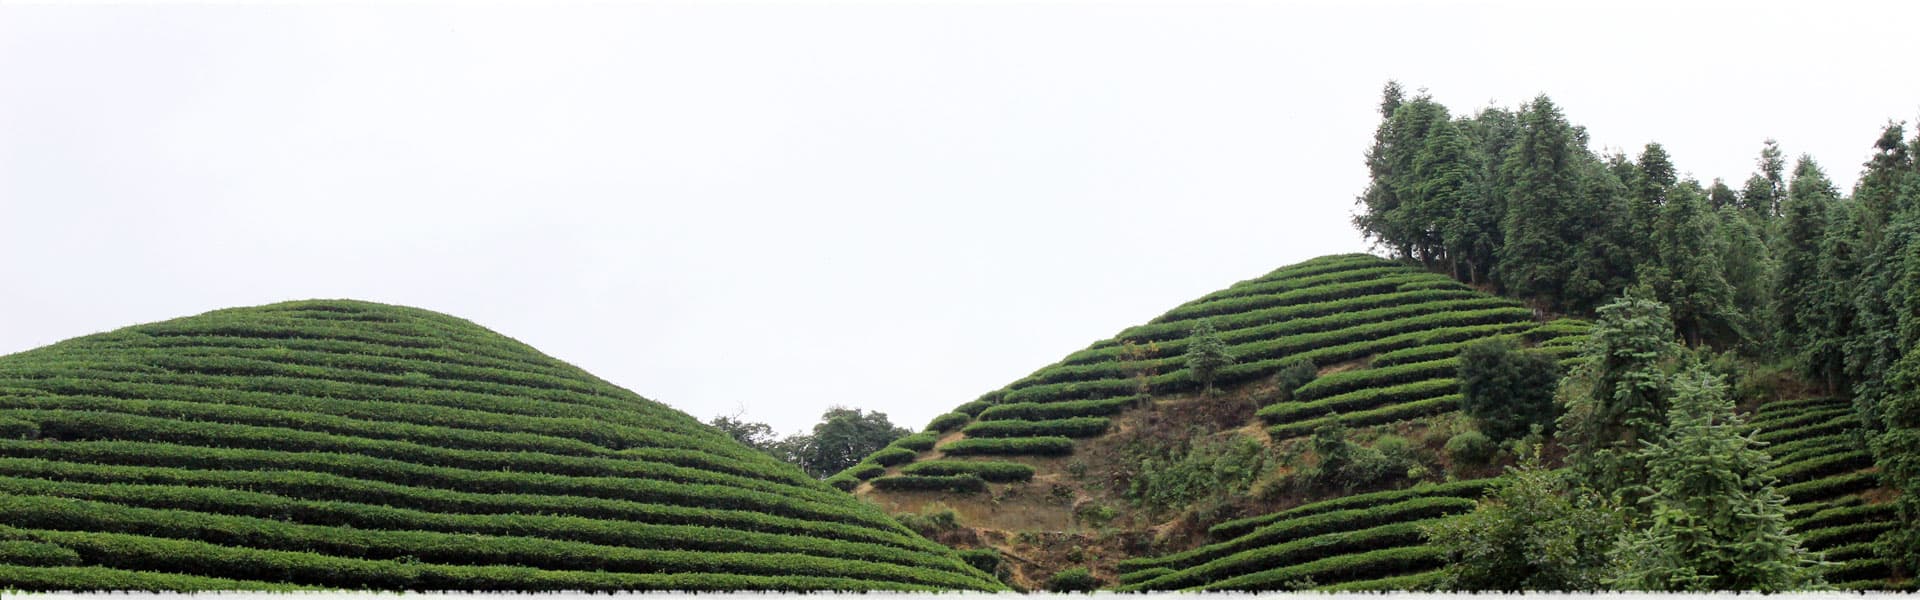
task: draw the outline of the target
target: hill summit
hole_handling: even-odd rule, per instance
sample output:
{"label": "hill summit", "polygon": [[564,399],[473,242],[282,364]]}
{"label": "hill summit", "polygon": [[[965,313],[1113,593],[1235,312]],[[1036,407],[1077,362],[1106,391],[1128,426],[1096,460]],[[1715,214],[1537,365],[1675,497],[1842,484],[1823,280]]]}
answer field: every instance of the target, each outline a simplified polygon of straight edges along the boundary
{"label": "hill summit", "polygon": [[464,320],[419,309],[328,299],[232,309],[77,338],[0,359],[0,589],[199,589],[716,590],[1002,590],[1001,584],[876,510],[673,410]]}

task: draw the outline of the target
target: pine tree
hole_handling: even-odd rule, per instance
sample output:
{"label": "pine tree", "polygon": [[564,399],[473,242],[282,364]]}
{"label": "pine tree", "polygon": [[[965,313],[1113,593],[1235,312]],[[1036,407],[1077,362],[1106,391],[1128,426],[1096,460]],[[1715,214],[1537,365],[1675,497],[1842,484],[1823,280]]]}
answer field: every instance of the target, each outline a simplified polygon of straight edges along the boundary
{"label": "pine tree", "polygon": [[1664,365],[1678,352],[1667,307],[1647,297],[1646,290],[1631,290],[1626,297],[1601,308],[1582,361],[1562,382],[1555,396],[1563,412],[1557,421],[1561,442],[1571,452],[1567,460],[1580,484],[1628,507],[1636,506],[1634,500],[1644,495],[1647,477],[1640,450],[1642,442],[1651,440],[1664,429],[1668,383]]}
{"label": "pine tree", "polygon": [[1851,393],[1853,382],[1847,377],[1846,350],[1858,331],[1855,324],[1858,313],[1854,298],[1860,284],[1864,234],[1856,216],[1856,205],[1850,202],[1829,203],[1827,220],[1829,225],[1820,243],[1820,255],[1816,273],[1816,282],[1808,309],[1812,327],[1804,355],[1809,372],[1818,380],[1824,382],[1832,393]]}
{"label": "pine tree", "polygon": [[1215,391],[1213,383],[1219,369],[1234,363],[1234,356],[1229,353],[1227,346],[1216,330],[1210,319],[1202,319],[1192,332],[1185,357],[1187,366],[1202,384],[1205,393],[1211,396]]}
{"label": "pine tree", "polygon": [[1632,590],[1681,591],[1735,590],[1773,592],[1803,589],[1820,583],[1813,557],[1788,530],[1784,497],[1773,488],[1774,479],[1763,474],[1773,462],[1757,441],[1741,433],[1743,424],[1736,416],[1724,382],[1697,364],[1674,377],[1672,405],[1667,417],[1670,424],[1663,438],[1644,452],[1650,480],[1660,483],[1642,502],[1648,507],[1649,527],[1626,536],[1615,555],[1622,565],[1621,575],[1612,582],[1619,588]]}
{"label": "pine tree", "polygon": [[1733,190],[1720,178],[1715,178],[1708,190],[1708,202],[1710,207],[1717,211],[1724,208],[1737,208],[1739,204],[1739,195]]}

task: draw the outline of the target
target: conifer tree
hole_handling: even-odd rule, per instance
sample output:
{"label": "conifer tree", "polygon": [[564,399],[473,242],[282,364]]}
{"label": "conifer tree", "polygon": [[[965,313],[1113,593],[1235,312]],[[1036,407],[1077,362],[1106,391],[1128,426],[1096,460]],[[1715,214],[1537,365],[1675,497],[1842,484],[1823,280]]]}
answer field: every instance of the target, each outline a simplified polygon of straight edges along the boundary
{"label": "conifer tree", "polygon": [[1560,376],[1557,364],[1549,355],[1521,349],[1510,340],[1499,338],[1470,345],[1461,352],[1458,370],[1462,411],[1477,421],[1479,430],[1495,441],[1517,438],[1530,432],[1535,425],[1541,426],[1544,433],[1551,433],[1554,417],[1553,390]]}
{"label": "conifer tree", "polygon": [[1643,501],[1648,511],[1648,528],[1626,535],[1616,553],[1622,573],[1612,582],[1621,589],[1664,591],[1738,590],[1772,592],[1806,589],[1819,583],[1815,559],[1788,530],[1783,497],[1773,488],[1774,479],[1763,474],[1773,463],[1758,442],[1740,432],[1743,424],[1736,416],[1724,382],[1697,363],[1672,379],[1673,395],[1666,434],[1644,452],[1649,476],[1659,484]]}
{"label": "conifer tree", "polygon": [[1213,383],[1219,369],[1233,363],[1234,358],[1229,352],[1226,344],[1220,336],[1212,323],[1211,319],[1202,319],[1192,332],[1185,357],[1187,366],[1201,383],[1206,394],[1210,395],[1215,392]]}
{"label": "conifer tree", "polygon": [[1696,182],[1674,187],[1670,198],[1661,208],[1654,232],[1658,268],[1642,278],[1652,286],[1659,299],[1668,305],[1678,330],[1690,346],[1699,346],[1705,341],[1713,341],[1720,345],[1736,344],[1744,340],[1746,333],[1734,308],[1733,287],[1725,280],[1724,265],[1717,252],[1719,242],[1718,219],[1706,209],[1704,198]]}
{"label": "conifer tree", "polygon": [[1729,204],[1718,209],[1719,229],[1722,233],[1718,251],[1723,267],[1724,278],[1732,287],[1734,316],[1753,344],[1748,349],[1761,350],[1769,347],[1774,337],[1773,328],[1776,320],[1773,314],[1772,294],[1775,287],[1777,263],[1760,233],[1764,218]]}
{"label": "conifer tree", "polygon": [[1816,313],[1823,291],[1819,269],[1822,253],[1822,244],[1828,228],[1829,205],[1837,199],[1831,184],[1810,157],[1803,156],[1795,167],[1794,185],[1784,207],[1785,214],[1779,241],[1780,264],[1775,286],[1774,314],[1779,347],[1797,357],[1810,374],[1812,362],[1808,353],[1815,343],[1821,329]]}
{"label": "conifer tree", "polygon": [[1631,187],[1630,218],[1634,240],[1633,258],[1636,263],[1645,263],[1657,260],[1656,229],[1669,192],[1678,183],[1675,169],[1663,147],[1657,143],[1648,143],[1631,171],[1632,177],[1627,183]]}
{"label": "conifer tree", "polygon": [[1902,526],[1882,535],[1877,544],[1878,553],[1910,573],[1920,572],[1920,349],[1908,351],[1887,373],[1889,393],[1880,413],[1883,431],[1872,439],[1871,446],[1886,481],[1902,492],[1898,502]]}
{"label": "conifer tree", "polygon": [[1538,299],[1549,308],[1560,308],[1565,299],[1564,284],[1570,271],[1572,248],[1567,242],[1579,238],[1567,234],[1568,207],[1580,192],[1574,155],[1575,133],[1551,100],[1543,95],[1534,99],[1521,115],[1519,133],[1504,160],[1505,178],[1512,183],[1507,196],[1507,210],[1502,224],[1505,240],[1498,253],[1498,268],[1503,286],[1512,294]]}
{"label": "conifer tree", "polygon": [[1562,408],[1558,423],[1561,442],[1571,452],[1567,460],[1581,485],[1631,508],[1644,493],[1647,477],[1641,453],[1641,444],[1654,438],[1664,427],[1668,383],[1664,365],[1676,354],[1678,346],[1673,340],[1673,327],[1667,307],[1647,297],[1648,291],[1639,289],[1602,308],[1584,353],[1586,359],[1563,380],[1555,396]]}
{"label": "conifer tree", "polygon": [[1864,235],[1857,218],[1856,205],[1850,202],[1835,202],[1828,206],[1828,227],[1820,243],[1820,254],[1816,272],[1816,281],[1809,308],[1812,329],[1805,353],[1809,372],[1817,379],[1824,382],[1832,393],[1851,393],[1853,383],[1847,376],[1846,349],[1856,333],[1855,321],[1858,314],[1854,299],[1860,280]]}

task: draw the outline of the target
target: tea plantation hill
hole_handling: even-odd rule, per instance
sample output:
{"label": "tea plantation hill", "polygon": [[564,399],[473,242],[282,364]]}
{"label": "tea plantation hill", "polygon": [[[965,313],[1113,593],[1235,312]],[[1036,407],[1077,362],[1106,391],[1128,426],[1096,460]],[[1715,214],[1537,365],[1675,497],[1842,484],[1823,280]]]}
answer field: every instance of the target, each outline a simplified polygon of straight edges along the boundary
{"label": "tea plantation hill", "polygon": [[464,320],[416,309],[352,301],[307,301],[225,310],[74,339],[0,359],[0,589],[61,590],[348,589],[402,590],[998,590],[1002,584],[872,508],[679,413]]}
{"label": "tea plantation hill", "polygon": [[[1038,588],[1056,571],[1085,565],[1106,587],[1124,590],[1423,589],[1436,581],[1442,558],[1421,539],[1420,524],[1471,510],[1499,472],[1498,465],[1474,469],[1437,466],[1373,488],[1247,495],[1220,516],[1151,513],[1130,503],[1120,474],[1139,467],[1124,455],[1141,444],[1180,438],[1254,438],[1280,455],[1300,455],[1315,429],[1338,418],[1362,444],[1385,433],[1406,438],[1425,456],[1445,457],[1439,447],[1466,425],[1458,410],[1457,355],[1468,344],[1503,336],[1555,356],[1565,367],[1577,361],[1590,324],[1566,319],[1543,322],[1517,301],[1482,293],[1446,277],[1368,255],[1337,255],[1291,265],[1179,306],[1147,324],[1130,328],[932,421],[926,432],[905,438],[828,481],[900,515],[953,511],[961,527],[937,535],[960,547],[991,547],[1008,556],[1017,583]],[[1837,550],[1829,580],[1864,589],[1885,585],[1886,565],[1872,561],[1864,545],[1892,522],[1885,490],[1865,468],[1871,462],[1842,422],[1844,403],[1800,400],[1766,406],[1754,418],[1780,459],[1779,473],[1812,548]],[[1205,396],[1184,362],[1187,337],[1201,318],[1210,318],[1238,360],[1217,376],[1220,394]],[[1319,368],[1317,376],[1297,387],[1279,389],[1282,367],[1303,358]]]}

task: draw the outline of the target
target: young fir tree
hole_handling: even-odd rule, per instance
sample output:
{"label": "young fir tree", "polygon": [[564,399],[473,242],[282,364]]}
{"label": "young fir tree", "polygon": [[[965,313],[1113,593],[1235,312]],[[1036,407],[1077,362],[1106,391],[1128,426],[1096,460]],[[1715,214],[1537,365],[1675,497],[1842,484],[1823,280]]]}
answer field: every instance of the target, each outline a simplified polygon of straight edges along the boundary
{"label": "young fir tree", "polygon": [[1787,199],[1787,189],[1784,177],[1785,159],[1775,140],[1766,139],[1761,154],[1756,163],[1759,170],[1745,182],[1741,195],[1742,208],[1760,216],[1770,217],[1782,215],[1783,204]]}
{"label": "young fir tree", "polygon": [[1625,507],[1636,506],[1635,500],[1646,494],[1647,477],[1641,449],[1643,442],[1652,440],[1664,427],[1668,386],[1665,364],[1678,352],[1667,307],[1646,297],[1645,290],[1633,290],[1624,298],[1601,308],[1585,354],[1586,358],[1562,383],[1555,396],[1563,411],[1558,421],[1561,442],[1571,452],[1567,460],[1580,484]]}
{"label": "young fir tree", "polygon": [[1659,482],[1652,494],[1643,500],[1648,516],[1648,528],[1625,535],[1614,556],[1622,568],[1612,584],[1626,590],[1681,591],[1741,590],[1771,592],[1803,590],[1820,583],[1816,557],[1801,547],[1798,538],[1788,532],[1783,497],[1773,488],[1774,479],[1763,474],[1773,462],[1757,441],[1741,433],[1743,426],[1720,378],[1697,364],[1672,378],[1673,395],[1666,434],[1644,452],[1651,481]]}
{"label": "young fir tree", "polygon": [[1862,258],[1863,232],[1856,217],[1856,206],[1848,201],[1829,204],[1827,231],[1821,242],[1821,251],[1816,273],[1817,282],[1810,304],[1810,317],[1813,326],[1805,355],[1809,370],[1816,379],[1825,383],[1833,393],[1851,393],[1852,381],[1847,377],[1846,348],[1857,333],[1855,297],[1860,291]]}
{"label": "young fir tree", "polygon": [[1658,259],[1658,249],[1654,241],[1658,237],[1656,233],[1669,194],[1678,181],[1674,166],[1669,156],[1659,143],[1649,143],[1645,147],[1630,172],[1631,178],[1626,181],[1630,188],[1629,213],[1635,243],[1631,250],[1634,262],[1638,264],[1653,262]]}
{"label": "young fir tree", "polygon": [[1568,490],[1561,475],[1543,467],[1537,449],[1517,468],[1510,468],[1507,476],[1468,514],[1422,526],[1422,532],[1429,544],[1444,551],[1446,562],[1438,589],[1453,591],[1598,591],[1604,589],[1604,578],[1612,573],[1609,553],[1623,528],[1618,513],[1590,493],[1579,490]]}
{"label": "young fir tree", "polygon": [[1215,393],[1214,380],[1220,369],[1233,363],[1235,357],[1229,353],[1226,343],[1219,335],[1210,319],[1202,319],[1192,332],[1185,357],[1187,366],[1202,385],[1205,393],[1209,395]]}

